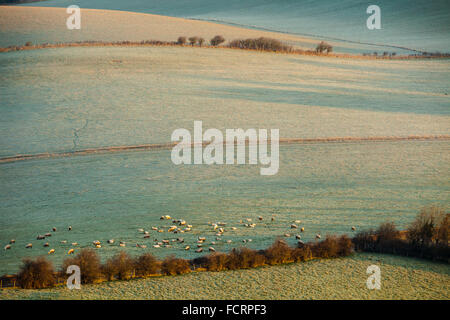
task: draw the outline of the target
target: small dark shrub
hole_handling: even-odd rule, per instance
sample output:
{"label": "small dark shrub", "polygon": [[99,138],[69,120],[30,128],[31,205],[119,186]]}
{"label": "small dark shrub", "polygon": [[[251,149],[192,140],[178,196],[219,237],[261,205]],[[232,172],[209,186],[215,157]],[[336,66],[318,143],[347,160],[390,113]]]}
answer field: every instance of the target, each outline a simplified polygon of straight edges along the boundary
{"label": "small dark shrub", "polygon": [[189,40],[190,44],[193,46],[197,43],[199,39],[198,37],[194,36],[195,37],[190,37]]}
{"label": "small dark shrub", "polygon": [[247,248],[242,248],[238,249],[234,249],[230,252],[228,262],[227,261],[228,268],[233,270],[237,269],[241,269],[258,267],[264,265],[265,261],[265,256],[260,253],[254,250]]}
{"label": "small dark shrub", "polygon": [[184,259],[176,258],[174,256],[170,256],[163,260],[163,261],[161,265],[161,270],[162,274],[171,275],[182,274],[187,273],[191,271],[189,262],[188,261]]}
{"label": "small dark shrub", "polygon": [[75,257],[65,259],[62,266],[62,274],[65,274],[68,266],[72,265],[76,265],[80,267],[81,277],[81,283],[93,283],[101,278],[101,265],[100,260],[97,254],[93,249],[89,249],[85,248],[80,251]]}
{"label": "small dark shrub", "polygon": [[338,257],[339,247],[338,240],[336,236],[333,236],[327,235],[325,240],[319,242],[312,245],[312,251],[313,257],[320,258],[333,258]]}
{"label": "small dark shrub", "polygon": [[338,245],[339,249],[338,251],[338,255],[343,257],[345,256],[349,256],[353,251],[353,244],[351,238],[350,238],[346,235],[342,235],[342,236],[338,238]]}
{"label": "small dark shrub", "polygon": [[56,284],[56,279],[52,263],[43,257],[39,257],[35,260],[25,259],[17,277],[20,286],[25,289],[38,289],[51,287]]}
{"label": "small dark shrub", "polygon": [[408,239],[415,245],[420,246],[427,245],[433,242],[437,243],[442,242],[448,245],[448,216],[442,208],[431,206],[433,207],[423,208],[414,221],[408,229]]}
{"label": "small dark shrub", "polygon": [[220,35],[217,35],[211,39],[210,42],[212,46],[217,46],[223,43],[224,41],[225,43],[225,39]]}
{"label": "small dark shrub", "polygon": [[117,277],[118,279],[123,280],[127,280],[133,277],[134,265],[133,260],[126,252],[122,251],[111,258],[107,260],[107,261],[103,267],[103,271],[108,280],[111,280]]}
{"label": "small dark shrub", "polygon": [[391,241],[395,239],[398,239],[399,235],[399,232],[393,222],[385,222],[380,225],[376,231],[377,237],[379,242],[386,242]]}
{"label": "small dark shrub", "polygon": [[282,264],[283,263],[290,262],[291,260],[291,254],[292,250],[285,241],[281,240],[277,240],[272,246],[265,250],[264,251],[264,255],[266,259],[266,263],[270,265]]}
{"label": "small dark shrub", "polygon": [[223,253],[215,253],[206,257],[204,264],[202,266],[206,268],[209,271],[220,271],[225,270],[227,269],[228,255]]}
{"label": "small dark shrub", "polygon": [[333,51],[333,47],[329,44],[323,41],[317,45],[316,50],[317,53],[322,53],[326,51],[327,53],[331,53]]}
{"label": "small dark shrub", "polygon": [[295,262],[302,262],[307,261],[312,259],[312,253],[311,249],[309,245],[304,245],[300,247],[293,249],[291,254],[294,261]]}
{"label": "small dark shrub", "polygon": [[228,46],[232,48],[247,49],[258,50],[269,51],[290,52],[292,51],[292,47],[284,44],[280,41],[275,39],[261,37],[256,39],[237,39],[230,42]]}
{"label": "small dark shrub", "polygon": [[198,41],[198,43],[200,47],[205,43],[205,39],[203,38],[199,38]]}
{"label": "small dark shrub", "polygon": [[135,259],[134,263],[135,267],[135,271],[137,276],[148,276],[153,274],[157,274],[160,268],[160,263],[152,254],[148,253],[142,255]]}
{"label": "small dark shrub", "polygon": [[186,44],[186,37],[180,36],[177,41],[177,44],[182,45]]}

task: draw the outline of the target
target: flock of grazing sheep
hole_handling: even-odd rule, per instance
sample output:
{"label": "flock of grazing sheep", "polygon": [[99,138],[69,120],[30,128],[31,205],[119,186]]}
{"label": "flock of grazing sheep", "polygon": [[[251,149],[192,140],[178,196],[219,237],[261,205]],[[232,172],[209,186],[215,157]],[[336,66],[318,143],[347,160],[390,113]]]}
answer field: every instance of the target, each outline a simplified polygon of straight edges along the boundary
{"label": "flock of grazing sheep", "polygon": [[[157,233],[163,233],[166,231],[174,234],[178,234],[192,231],[193,226],[189,224],[184,220],[180,219],[173,219],[170,215],[161,216],[160,220],[172,220],[173,225],[169,226],[167,230],[162,227],[157,227],[153,226],[151,230]],[[208,222],[209,225],[215,233],[216,241],[211,241],[207,251],[211,252],[217,251],[214,247],[217,241],[221,241],[223,236],[226,231],[225,229],[227,224],[223,222]],[[153,248],[168,248],[172,247],[172,243],[177,243],[182,244],[185,242],[184,238],[179,237],[171,239],[166,239],[159,241],[155,238]],[[301,220],[295,220],[290,225],[291,230],[299,230],[300,232],[295,235],[299,245],[303,245],[304,243],[301,239],[300,233],[305,232],[305,227],[299,227]],[[195,252],[199,253],[203,252],[205,246],[207,246],[205,236],[198,236],[196,246]],[[252,228],[256,227],[256,223],[252,222],[251,218],[238,221],[242,226],[248,228]],[[138,232],[142,233],[144,239],[150,238],[150,232],[142,228],[138,228]],[[38,240],[44,240],[52,236],[50,232],[43,235],[39,235],[35,238]],[[13,239],[3,248],[7,250],[11,249],[17,240]],[[101,248],[103,244],[98,240],[91,242],[95,248]],[[137,243],[135,247],[142,248],[147,248],[147,245]],[[126,242],[120,240],[119,247],[126,247]],[[110,239],[106,242],[112,246],[116,241],[113,239]],[[76,251],[71,247],[66,253],[70,255]],[[192,246],[188,245],[184,245],[184,250],[190,250]],[[49,255],[55,253],[55,249],[51,248],[48,252]],[[24,247],[32,249],[33,245],[32,243],[29,243]],[[228,230],[236,231],[239,228],[232,226]],[[252,241],[252,239],[243,239],[242,242],[247,243]],[[315,239],[321,239],[321,235],[319,233],[315,235]],[[49,242],[44,242],[43,247],[50,247]],[[291,233],[285,233],[283,237],[291,237]],[[263,216],[258,216],[258,221],[263,221]],[[77,242],[71,243],[72,247],[78,246]],[[57,228],[53,227],[51,232],[56,232]],[[275,217],[271,216],[271,222],[275,221]],[[72,226],[68,226],[68,231],[72,231]],[[61,243],[66,244],[68,240],[62,240]],[[232,240],[225,240],[228,244],[232,242]],[[354,231],[357,229],[353,226],[351,229]]]}

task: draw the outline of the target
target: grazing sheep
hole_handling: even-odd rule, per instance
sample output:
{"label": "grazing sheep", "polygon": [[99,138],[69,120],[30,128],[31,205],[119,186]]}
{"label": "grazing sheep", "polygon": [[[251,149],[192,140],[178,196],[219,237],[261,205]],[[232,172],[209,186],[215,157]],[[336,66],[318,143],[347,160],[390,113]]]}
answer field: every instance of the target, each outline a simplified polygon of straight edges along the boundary
{"label": "grazing sheep", "polygon": [[198,241],[205,241],[206,239],[206,237],[198,237]]}
{"label": "grazing sheep", "polygon": [[272,222],[276,220],[275,219],[274,217],[271,217],[271,220]]}
{"label": "grazing sheep", "polygon": [[175,226],[173,226],[169,228],[168,231],[169,232],[171,232],[177,229],[177,227]]}
{"label": "grazing sheep", "polygon": [[302,232],[306,231],[305,230],[305,228],[303,227],[299,230]]}
{"label": "grazing sheep", "polygon": [[215,252],[216,251],[213,247],[209,247],[208,250],[211,252]]}
{"label": "grazing sheep", "polygon": [[17,241],[15,239],[11,239],[10,242],[10,244],[13,244]]}
{"label": "grazing sheep", "polygon": [[143,233],[144,231],[144,229],[140,228],[139,227],[138,232],[139,232]]}
{"label": "grazing sheep", "polygon": [[352,231],[356,231],[356,227],[354,226],[351,227]]}
{"label": "grazing sheep", "polygon": [[288,233],[284,234],[285,237],[289,237],[292,236]]}
{"label": "grazing sheep", "polygon": [[233,231],[238,229],[235,227],[231,227],[231,228]]}
{"label": "grazing sheep", "polygon": [[243,239],[242,242],[245,243],[248,241],[245,239]]}
{"label": "grazing sheep", "polygon": [[59,242],[62,244],[66,244],[67,242],[67,240],[63,240]]}
{"label": "grazing sheep", "polygon": [[36,239],[38,240],[42,240],[45,239],[45,236],[41,235],[38,235]]}
{"label": "grazing sheep", "polygon": [[291,224],[291,226],[290,226],[292,229],[297,228],[299,227],[295,224]]}
{"label": "grazing sheep", "polygon": [[228,240],[225,242],[229,243],[232,243],[232,240]]}
{"label": "grazing sheep", "polygon": [[144,234],[147,235],[150,233],[148,231],[144,231]]}
{"label": "grazing sheep", "polygon": [[101,248],[101,245],[99,244],[94,246],[97,248]]}
{"label": "grazing sheep", "polygon": [[121,247],[125,247],[126,245],[126,243],[124,242],[120,242],[119,245]]}
{"label": "grazing sheep", "polygon": [[72,226],[69,226],[68,229],[68,231],[71,231],[72,230]]}
{"label": "grazing sheep", "polygon": [[68,250],[67,254],[69,254],[69,255],[74,253],[74,249],[69,249],[71,250]]}
{"label": "grazing sheep", "polygon": [[79,244],[76,242],[71,243],[72,246],[77,246]]}
{"label": "grazing sheep", "polygon": [[11,245],[9,244],[8,244],[4,247],[4,251],[5,250],[11,249]]}
{"label": "grazing sheep", "polygon": [[146,236],[145,234],[143,238],[145,239],[150,238],[150,235],[146,234]]}
{"label": "grazing sheep", "polygon": [[301,220],[295,220],[294,223],[299,224],[301,223]]}
{"label": "grazing sheep", "polygon": [[195,251],[195,252],[200,253],[203,251],[203,248],[200,248]]}
{"label": "grazing sheep", "polygon": [[258,218],[261,222],[263,219],[263,217],[262,216],[258,216]]}
{"label": "grazing sheep", "polygon": [[200,243],[196,245],[198,246],[196,247],[202,247],[204,245]]}
{"label": "grazing sheep", "polygon": [[303,246],[304,244],[305,243],[301,240],[299,240],[298,243],[299,247]]}
{"label": "grazing sheep", "polygon": [[[157,227],[152,227],[151,229],[155,231],[159,230],[158,229]],[[142,230],[143,230],[143,229],[142,228]]]}
{"label": "grazing sheep", "polygon": [[180,227],[181,226],[186,225],[186,221],[183,220],[179,222]]}
{"label": "grazing sheep", "polygon": [[56,232],[57,228],[56,230],[56,227],[54,227],[52,228],[53,232]]}
{"label": "grazing sheep", "polygon": [[114,239],[110,239],[107,241],[108,244],[112,244],[116,241]]}
{"label": "grazing sheep", "polygon": [[168,240],[162,240],[162,243],[164,244],[168,244],[171,242]]}
{"label": "grazing sheep", "polygon": [[48,251],[48,255],[53,254],[55,251],[55,249],[52,249]]}
{"label": "grazing sheep", "polygon": [[163,233],[164,231],[165,230],[162,229],[158,230],[159,233]]}
{"label": "grazing sheep", "polygon": [[158,243],[157,245],[153,245],[154,248],[160,248],[160,245]]}
{"label": "grazing sheep", "polygon": [[182,238],[178,238],[175,240],[181,243],[184,243],[184,239]]}
{"label": "grazing sheep", "polygon": [[190,249],[190,246],[187,246],[183,249],[188,250]]}
{"label": "grazing sheep", "polygon": [[224,233],[224,229],[223,228],[219,228],[219,232],[222,233]]}
{"label": "grazing sheep", "polygon": [[25,247],[26,248],[32,248],[32,243],[28,243]]}
{"label": "grazing sheep", "polygon": [[320,234],[316,234],[316,239],[321,239],[321,235]]}
{"label": "grazing sheep", "polygon": [[100,241],[96,240],[94,242],[93,240],[93,245],[95,245],[96,246],[101,244]]}
{"label": "grazing sheep", "polygon": [[44,244],[44,247],[49,247],[49,243],[48,242]]}
{"label": "grazing sheep", "polygon": [[51,233],[47,233],[43,236],[47,237],[51,237],[53,235]]}
{"label": "grazing sheep", "polygon": [[301,236],[300,235],[296,235],[296,239],[299,239],[297,240],[301,239]]}

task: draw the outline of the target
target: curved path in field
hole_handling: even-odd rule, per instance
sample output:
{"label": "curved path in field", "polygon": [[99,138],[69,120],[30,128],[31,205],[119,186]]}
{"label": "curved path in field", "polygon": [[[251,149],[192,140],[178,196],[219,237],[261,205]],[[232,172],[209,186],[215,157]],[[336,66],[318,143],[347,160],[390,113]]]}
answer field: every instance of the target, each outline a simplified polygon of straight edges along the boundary
{"label": "curved path in field", "polygon": [[[137,145],[115,146],[92,148],[70,151],[50,153],[23,154],[7,157],[0,158],[0,163],[7,163],[19,161],[52,158],[68,157],[82,155],[99,154],[130,151],[143,151],[167,149],[174,147],[177,143],[166,143],[162,144],[145,144]],[[413,136],[399,137],[392,136],[366,137],[336,137],[314,138],[283,138],[278,141],[283,145],[288,144],[321,143],[333,143],[356,142],[386,142],[399,141],[450,140],[450,135],[429,135],[419,136],[411,135]],[[210,143],[204,143],[205,146]]]}

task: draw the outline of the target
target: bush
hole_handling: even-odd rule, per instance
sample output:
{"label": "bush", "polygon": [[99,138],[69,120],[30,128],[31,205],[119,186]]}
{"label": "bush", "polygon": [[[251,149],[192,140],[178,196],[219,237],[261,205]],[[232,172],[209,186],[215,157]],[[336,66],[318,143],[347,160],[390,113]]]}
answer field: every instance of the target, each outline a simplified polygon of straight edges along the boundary
{"label": "bush", "polygon": [[346,235],[342,235],[338,240],[338,244],[339,248],[338,255],[343,257],[348,256],[353,253],[353,247],[354,247],[351,239]]}
{"label": "bush", "polygon": [[264,255],[266,259],[266,263],[270,265],[282,264],[283,263],[290,262],[292,258],[291,259],[291,254],[292,250],[285,241],[281,240],[277,240],[272,246],[265,250],[264,251]]}
{"label": "bush", "polygon": [[210,40],[211,45],[213,46],[217,46],[224,42],[225,42],[225,38],[220,35],[216,35],[215,37]]}
{"label": "bush", "polygon": [[108,280],[112,280],[115,278],[122,280],[127,280],[133,277],[134,265],[133,260],[126,252],[122,251],[111,258],[107,260],[106,264],[103,267],[103,271]]}
{"label": "bush", "polygon": [[75,265],[79,266],[81,275],[81,283],[93,283],[101,278],[101,265],[100,260],[97,253],[93,249],[89,249],[85,248],[80,251],[75,257],[71,258],[65,259],[62,266],[62,273],[65,274],[67,267],[71,265]]}
{"label": "bush", "polygon": [[241,248],[239,249],[233,249],[229,255],[229,258],[227,264],[229,269],[233,270],[238,269],[242,269],[258,267],[264,265],[266,259],[264,255],[254,250],[247,248]]}
{"label": "bush", "polygon": [[209,271],[222,271],[228,269],[228,255],[223,253],[215,253],[205,257],[204,262],[200,265],[205,268]]}
{"label": "bush", "polygon": [[398,239],[399,235],[399,232],[393,222],[386,222],[381,224],[378,228],[376,232],[378,241],[381,242],[386,242],[391,241],[395,239]]}
{"label": "bush", "polygon": [[302,262],[310,260],[313,258],[311,249],[309,245],[303,245],[303,246],[293,249],[291,255],[294,262]]}
{"label": "bush", "polygon": [[177,41],[177,44],[181,45],[185,45],[186,43],[186,37],[180,36]]}
{"label": "bush", "polygon": [[198,43],[200,47],[205,43],[205,39],[203,38],[199,38],[198,41]]}
{"label": "bush", "polygon": [[149,253],[147,253],[142,255],[135,259],[134,263],[135,267],[135,271],[137,276],[147,276],[158,273],[160,267],[160,263],[154,256]]}
{"label": "bush", "polygon": [[316,48],[316,52],[321,53],[325,52],[329,53],[333,51],[333,47],[329,44],[323,41],[319,43]]}
{"label": "bush", "polygon": [[188,261],[184,259],[176,258],[174,256],[170,256],[163,260],[163,261],[161,265],[161,273],[163,274],[170,275],[174,275],[187,273],[191,271],[189,262]]}
{"label": "bush", "polygon": [[427,245],[433,242],[437,243],[442,242],[448,244],[449,219],[442,208],[433,206],[422,209],[414,221],[408,229],[408,238],[412,244],[419,246]]}
{"label": "bush", "polygon": [[35,260],[25,259],[17,277],[18,282],[21,287],[25,289],[38,289],[52,287],[56,284],[56,279],[52,263],[43,257],[39,257]]}

